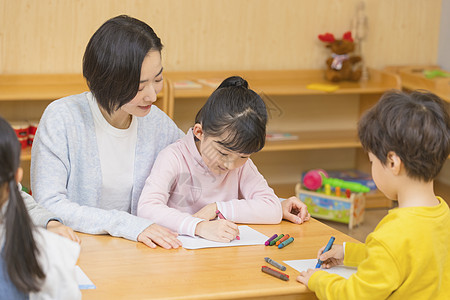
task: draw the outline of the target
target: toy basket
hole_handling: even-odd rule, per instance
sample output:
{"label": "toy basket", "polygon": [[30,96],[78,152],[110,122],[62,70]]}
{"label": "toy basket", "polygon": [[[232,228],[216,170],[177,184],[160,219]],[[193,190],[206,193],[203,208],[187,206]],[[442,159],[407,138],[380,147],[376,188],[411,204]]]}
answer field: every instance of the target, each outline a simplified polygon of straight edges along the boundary
{"label": "toy basket", "polygon": [[365,197],[363,193],[351,193],[349,198],[345,197],[340,197],[333,195],[327,195],[323,193],[306,190],[301,188],[301,184],[298,182],[295,188],[297,197],[304,203],[307,205],[309,213],[314,217],[338,222],[348,224],[349,229],[351,229],[355,226],[363,222],[365,210]]}

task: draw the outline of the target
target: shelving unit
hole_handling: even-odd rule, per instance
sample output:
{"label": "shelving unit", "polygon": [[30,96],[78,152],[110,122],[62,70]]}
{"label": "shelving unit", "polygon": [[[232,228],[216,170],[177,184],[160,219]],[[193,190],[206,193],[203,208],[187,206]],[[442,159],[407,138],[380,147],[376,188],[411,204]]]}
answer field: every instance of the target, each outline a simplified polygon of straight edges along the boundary
{"label": "shelving unit", "polygon": [[[85,80],[81,74],[22,74],[20,75],[0,75],[0,115],[11,122],[20,122],[30,120],[39,120],[45,109],[50,102],[63,97],[89,91]],[[30,187],[29,171],[31,158],[31,148],[28,147],[22,150],[21,157],[21,163],[24,170],[23,186]],[[169,101],[170,93],[169,83],[165,83],[162,94],[160,92],[157,103],[160,108],[167,112],[171,102]]]}
{"label": "shelving unit", "polygon": [[[262,151],[251,156],[255,163],[279,196],[286,197],[294,195],[294,187],[300,178],[302,172],[314,168],[335,169],[354,168],[369,172],[367,158],[361,149],[356,132],[356,123],[362,112],[375,103],[386,90],[400,87],[400,82],[397,76],[384,71],[370,70],[370,80],[358,83],[346,82],[338,83],[339,89],[331,93],[308,89],[307,85],[313,83],[328,83],[323,78],[323,70],[266,70],[260,71],[169,72],[165,72],[165,84],[157,105],[173,118],[179,127],[185,131],[193,125],[195,115],[214,89],[206,85],[199,89],[181,90],[173,89],[173,82],[180,80],[193,80],[215,78],[223,79],[233,75],[243,76],[249,83],[251,88],[262,95],[267,104],[269,115],[268,131],[286,132],[299,137],[295,140],[283,141],[268,141]],[[53,74],[51,75],[0,75],[0,114],[9,121],[38,120],[47,105],[52,101],[68,95],[76,94],[89,90],[81,74]],[[31,158],[30,148],[22,150],[22,165],[25,171],[24,184],[29,186],[29,166]],[[373,207],[389,205],[390,201],[376,195],[367,204]]]}
{"label": "shelving unit", "polygon": [[[357,136],[356,125],[361,114],[375,103],[387,89],[399,89],[401,85],[398,76],[382,71],[369,69],[370,79],[365,82],[338,82],[339,89],[331,93],[306,88],[311,83],[331,84],[324,80],[322,70],[299,70],[227,71],[179,72],[166,72],[164,76],[174,82],[183,80],[218,79],[222,80],[230,76],[239,75],[248,80],[250,88],[263,95],[269,114],[268,131],[289,133],[299,137],[295,140],[279,141],[266,141],[266,146],[258,153],[252,155],[252,159],[279,196],[286,197],[294,195],[295,184],[299,181],[302,172],[314,168],[335,169],[352,168],[370,172],[366,156],[362,150]],[[174,106],[172,118],[184,132],[193,125],[195,115],[215,88],[204,86],[197,89],[176,89],[172,91]],[[390,206],[390,201],[380,195],[369,196],[368,207]]]}

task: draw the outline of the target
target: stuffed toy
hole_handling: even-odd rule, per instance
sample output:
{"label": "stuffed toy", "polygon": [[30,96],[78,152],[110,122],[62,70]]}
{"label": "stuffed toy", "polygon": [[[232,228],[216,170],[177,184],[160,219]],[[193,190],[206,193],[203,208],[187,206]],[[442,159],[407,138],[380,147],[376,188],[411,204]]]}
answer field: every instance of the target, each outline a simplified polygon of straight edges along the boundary
{"label": "stuffed toy", "polygon": [[333,55],[327,59],[326,63],[328,67],[325,73],[325,78],[330,81],[335,82],[348,80],[353,81],[357,81],[361,78],[362,68],[354,69],[357,62],[361,61],[361,57],[356,55],[352,56],[348,54],[355,50],[355,45],[350,31],[343,34],[343,39],[335,39],[334,35],[330,33],[326,33],[318,36],[321,41],[327,43],[326,47],[331,49]]}

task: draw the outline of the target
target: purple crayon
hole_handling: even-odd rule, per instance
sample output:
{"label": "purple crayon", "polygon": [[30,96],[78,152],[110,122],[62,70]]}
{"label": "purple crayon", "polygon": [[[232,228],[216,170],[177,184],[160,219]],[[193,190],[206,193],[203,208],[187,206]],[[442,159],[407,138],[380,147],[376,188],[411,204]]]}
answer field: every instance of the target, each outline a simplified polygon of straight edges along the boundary
{"label": "purple crayon", "polygon": [[274,239],[279,235],[275,234],[265,242],[265,246],[268,246],[273,239]]}

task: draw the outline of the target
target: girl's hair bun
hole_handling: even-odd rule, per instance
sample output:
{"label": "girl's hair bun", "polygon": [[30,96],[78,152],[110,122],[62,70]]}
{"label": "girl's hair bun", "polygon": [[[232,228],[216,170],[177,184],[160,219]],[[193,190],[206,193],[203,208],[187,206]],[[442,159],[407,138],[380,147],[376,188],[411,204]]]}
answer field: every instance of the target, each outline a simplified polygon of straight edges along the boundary
{"label": "girl's hair bun", "polygon": [[246,80],[239,76],[233,76],[226,79],[222,82],[218,88],[218,89],[228,87],[232,87],[232,86],[248,88],[248,83]]}

